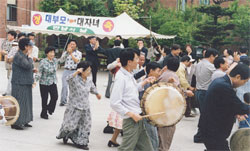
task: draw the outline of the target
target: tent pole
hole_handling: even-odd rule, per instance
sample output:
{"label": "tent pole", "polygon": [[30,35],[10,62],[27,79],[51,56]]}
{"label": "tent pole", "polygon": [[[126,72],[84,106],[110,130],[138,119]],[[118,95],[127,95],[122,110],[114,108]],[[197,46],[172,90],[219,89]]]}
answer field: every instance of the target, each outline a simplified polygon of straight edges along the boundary
{"label": "tent pole", "polygon": [[152,48],[153,46],[153,42],[152,29],[152,19],[151,15],[149,16],[150,22],[150,42]]}
{"label": "tent pole", "polygon": [[63,51],[64,53],[65,50],[70,37],[72,37],[72,33],[71,35],[70,33],[65,44]]}

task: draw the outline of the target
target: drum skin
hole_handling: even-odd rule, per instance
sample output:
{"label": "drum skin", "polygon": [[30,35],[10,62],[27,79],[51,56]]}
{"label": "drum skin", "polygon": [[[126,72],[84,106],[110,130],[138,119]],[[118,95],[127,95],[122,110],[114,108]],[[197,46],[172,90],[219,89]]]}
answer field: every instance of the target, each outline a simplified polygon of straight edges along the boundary
{"label": "drum skin", "polygon": [[[20,110],[19,105],[17,101],[14,97],[10,96],[1,96],[0,99],[0,104],[2,105],[5,112],[5,117],[7,121],[8,122],[4,124],[7,126],[14,124],[17,120],[19,116]],[[3,117],[0,114],[0,119],[1,121]]]}
{"label": "drum skin", "polygon": [[250,151],[250,128],[242,128],[238,130],[231,136],[230,141],[230,149],[233,151]]}
{"label": "drum skin", "polygon": [[152,125],[159,127],[171,126],[174,125],[181,120],[185,112],[186,108],[186,102],[180,90],[172,84],[170,83],[158,82],[160,83],[155,84],[150,87],[145,91],[141,101],[141,107],[143,111],[143,114],[148,115],[161,112],[165,112],[165,114],[151,116],[147,118]]}

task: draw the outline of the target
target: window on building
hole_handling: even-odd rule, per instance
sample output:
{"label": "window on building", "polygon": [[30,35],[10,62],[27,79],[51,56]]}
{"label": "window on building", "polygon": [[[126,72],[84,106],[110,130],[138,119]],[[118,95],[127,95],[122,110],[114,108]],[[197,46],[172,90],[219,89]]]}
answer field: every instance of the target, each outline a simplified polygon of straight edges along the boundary
{"label": "window on building", "polygon": [[16,6],[17,8],[16,4],[16,0],[7,0],[7,14],[6,12],[7,16],[6,16],[8,21],[16,21],[17,19],[17,10]]}
{"label": "window on building", "polygon": [[210,0],[199,0],[199,4],[202,5],[209,5],[210,4]]}

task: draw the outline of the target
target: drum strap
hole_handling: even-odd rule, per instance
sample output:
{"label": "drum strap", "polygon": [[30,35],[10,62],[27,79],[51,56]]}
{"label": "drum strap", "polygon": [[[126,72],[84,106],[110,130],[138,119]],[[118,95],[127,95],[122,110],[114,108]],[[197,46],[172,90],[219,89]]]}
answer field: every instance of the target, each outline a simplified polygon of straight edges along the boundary
{"label": "drum strap", "polygon": [[4,115],[5,115],[5,112],[1,104],[0,105],[0,116],[4,117],[2,119],[1,121],[0,119],[0,124],[5,124],[7,121]]}

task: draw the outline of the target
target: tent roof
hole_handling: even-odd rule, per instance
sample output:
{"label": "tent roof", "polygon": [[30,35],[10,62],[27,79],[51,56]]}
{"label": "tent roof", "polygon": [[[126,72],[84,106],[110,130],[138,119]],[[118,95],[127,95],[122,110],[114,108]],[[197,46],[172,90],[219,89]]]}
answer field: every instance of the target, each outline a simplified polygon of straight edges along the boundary
{"label": "tent roof", "polygon": [[[155,38],[160,39],[172,39],[176,36],[171,36],[158,34],[154,32],[152,32],[137,22],[133,19],[126,13],[125,12],[120,15],[114,18],[114,19],[116,23],[116,28],[114,28],[114,32],[105,34],[106,35],[99,34],[97,33],[94,35],[100,38],[106,38],[104,37],[112,38],[116,36],[117,35],[121,35],[124,39],[130,38],[149,37],[150,37],[151,33]],[[30,32],[46,34],[50,35],[71,34],[78,36],[82,36],[87,37],[92,36],[92,35],[80,33],[73,32],[59,31],[55,31],[43,29],[34,28],[34,27],[26,25],[27,26],[13,26],[7,25],[7,29],[10,30],[14,30],[22,32]],[[65,12],[61,9],[60,9],[55,13],[66,14],[68,14]]]}
{"label": "tent roof", "polygon": [[[115,32],[118,33],[115,35],[122,35],[123,38],[127,38],[134,37],[132,38],[146,37],[150,37],[150,31],[151,30],[149,30],[137,22],[133,19],[126,13],[125,12],[115,18],[117,21],[118,27]],[[176,36],[171,36],[158,34],[154,32],[151,32],[151,34],[157,38],[158,39],[172,39]]]}

